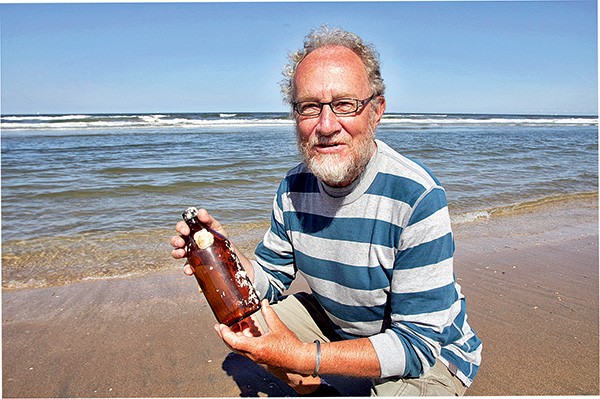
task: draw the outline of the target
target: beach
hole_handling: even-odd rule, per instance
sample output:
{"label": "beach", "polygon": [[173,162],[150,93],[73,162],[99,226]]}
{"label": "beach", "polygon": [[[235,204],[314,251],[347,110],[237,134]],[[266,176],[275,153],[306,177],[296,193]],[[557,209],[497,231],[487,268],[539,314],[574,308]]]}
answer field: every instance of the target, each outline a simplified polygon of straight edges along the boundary
{"label": "beach", "polygon": [[[3,397],[199,397],[278,396],[292,395],[286,387],[248,360],[230,352],[213,331],[214,317],[192,278],[182,275],[179,262],[165,259],[169,266],[146,274],[122,278],[100,279],[47,287],[3,290],[2,302],[3,354]],[[456,241],[455,274],[466,296],[469,321],[483,342],[483,363],[467,396],[506,395],[599,395],[598,299],[598,198],[593,196],[550,203],[454,225]],[[369,393],[366,383],[347,379],[331,378],[344,395],[363,396]],[[291,291],[306,289],[302,282],[294,282]],[[164,237],[164,249],[168,251],[168,237]]]}
{"label": "beach", "polygon": [[[171,259],[169,240],[182,213],[188,206],[206,207],[225,227],[233,243],[250,256],[269,225],[273,196],[284,174],[300,161],[289,113],[234,113],[88,114],[74,115],[2,115],[2,269],[3,397],[191,397],[288,396],[294,392],[247,359],[231,353],[212,330],[215,320],[194,279],[182,274],[182,262]],[[598,395],[598,116],[548,115],[430,114],[388,113],[379,125],[377,137],[400,153],[427,166],[444,186],[456,239],[455,274],[466,296],[469,322],[483,342],[483,364],[467,395]],[[345,395],[364,396],[370,392],[367,381],[326,376]],[[300,279],[292,285],[290,292],[307,289]]]}

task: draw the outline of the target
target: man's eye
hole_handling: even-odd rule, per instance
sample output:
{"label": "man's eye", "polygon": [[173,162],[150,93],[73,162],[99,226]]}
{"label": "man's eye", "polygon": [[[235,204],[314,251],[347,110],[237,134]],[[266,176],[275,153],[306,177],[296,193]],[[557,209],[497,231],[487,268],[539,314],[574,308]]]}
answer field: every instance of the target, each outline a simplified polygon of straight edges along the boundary
{"label": "man's eye", "polygon": [[333,103],[334,109],[338,112],[352,112],[356,110],[356,103],[355,101],[342,99],[343,100],[338,100]]}
{"label": "man's eye", "polygon": [[317,113],[320,109],[320,104],[316,102],[303,102],[305,103],[300,103],[300,111],[303,112],[313,112],[317,111]]}

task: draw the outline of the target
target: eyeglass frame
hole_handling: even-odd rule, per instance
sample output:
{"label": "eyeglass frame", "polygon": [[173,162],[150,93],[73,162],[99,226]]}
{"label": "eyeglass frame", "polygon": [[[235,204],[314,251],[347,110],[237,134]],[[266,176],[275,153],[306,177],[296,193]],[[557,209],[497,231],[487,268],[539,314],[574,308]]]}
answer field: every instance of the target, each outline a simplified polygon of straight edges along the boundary
{"label": "eyeglass frame", "polygon": [[[301,101],[292,103],[293,109],[299,115],[307,117],[317,117],[321,115],[324,106],[328,105],[334,114],[340,116],[346,116],[357,113],[357,112],[376,97],[378,96],[374,93],[369,97],[362,100],[354,98],[348,97],[344,97],[336,99],[326,103],[318,101]],[[342,112],[342,113],[334,111],[333,103],[342,100],[351,100],[356,102],[356,109],[352,111],[348,112]],[[297,106],[302,103],[318,103],[320,106],[319,113],[315,114],[306,115],[299,112]]]}

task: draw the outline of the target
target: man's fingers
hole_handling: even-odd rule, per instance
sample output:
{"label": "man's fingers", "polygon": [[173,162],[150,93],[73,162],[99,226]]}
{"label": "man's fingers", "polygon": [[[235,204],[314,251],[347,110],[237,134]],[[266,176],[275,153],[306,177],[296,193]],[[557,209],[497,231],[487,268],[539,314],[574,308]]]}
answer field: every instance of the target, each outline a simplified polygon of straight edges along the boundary
{"label": "man's fingers", "polygon": [[184,266],[183,270],[185,274],[189,276],[194,275],[194,270],[190,264],[186,263]]}
{"label": "man's fingers", "polygon": [[215,324],[213,327],[214,329],[222,340],[223,337],[222,336],[220,324]]}
{"label": "man's fingers", "polygon": [[188,235],[190,234],[190,230],[189,227],[185,221],[179,221],[176,225],[176,229],[180,234],[184,235]]}
{"label": "man's fingers", "polygon": [[171,252],[171,256],[175,259],[181,259],[185,257],[186,255],[185,250],[183,249],[176,249]]}
{"label": "man's fingers", "polygon": [[183,237],[178,235],[174,236],[172,236],[170,240],[170,244],[175,248],[181,248],[185,246],[185,241]]}
{"label": "man's fingers", "polygon": [[[170,240],[170,245],[174,248],[171,253],[171,256],[176,259],[186,258],[187,254],[185,248],[186,243],[184,238],[180,235],[176,236],[172,236]],[[189,229],[184,222],[179,222],[176,227],[177,231],[183,234],[189,234]],[[180,224],[183,223],[183,226]]]}
{"label": "man's fingers", "polygon": [[228,236],[225,230],[218,220],[213,217],[207,210],[203,208],[198,208],[198,219],[212,229],[225,236]]}
{"label": "man's fingers", "polygon": [[252,338],[245,337],[241,332],[237,333],[233,331],[227,326],[223,324],[215,325],[217,332],[224,342],[231,348],[237,351],[244,352],[245,344],[246,340]]}
{"label": "man's fingers", "polygon": [[174,236],[170,238],[170,243],[173,248],[174,248],[173,253],[175,258],[175,254],[178,254],[183,255],[178,257],[181,257],[186,255],[185,246],[185,241],[182,237],[178,236]]}

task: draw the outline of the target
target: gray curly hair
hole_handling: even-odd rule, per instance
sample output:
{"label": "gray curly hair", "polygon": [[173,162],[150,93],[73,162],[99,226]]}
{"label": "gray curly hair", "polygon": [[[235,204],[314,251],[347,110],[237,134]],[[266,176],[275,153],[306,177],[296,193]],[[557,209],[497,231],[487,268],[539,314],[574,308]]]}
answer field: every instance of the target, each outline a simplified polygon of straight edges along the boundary
{"label": "gray curly hair", "polygon": [[295,100],[294,96],[296,91],[295,82],[295,75],[298,66],[307,55],[319,48],[329,46],[340,46],[347,47],[358,55],[364,63],[372,90],[375,96],[383,96],[385,91],[385,85],[381,76],[379,55],[372,44],[365,43],[360,37],[353,33],[339,28],[332,29],[325,25],[312,31],[305,38],[303,48],[289,55],[289,59],[290,63],[284,68],[283,75],[286,77],[280,83],[284,101],[291,105]]}

